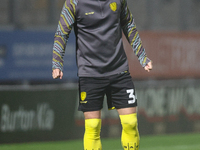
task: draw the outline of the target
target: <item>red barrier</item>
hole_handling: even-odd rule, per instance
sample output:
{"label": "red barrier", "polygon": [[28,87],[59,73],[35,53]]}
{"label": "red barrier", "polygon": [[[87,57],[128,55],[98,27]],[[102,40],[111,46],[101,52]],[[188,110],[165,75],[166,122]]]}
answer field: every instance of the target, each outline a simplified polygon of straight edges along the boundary
{"label": "red barrier", "polygon": [[128,46],[126,39],[124,41],[124,45],[128,57],[131,75],[136,79],[140,79],[151,78],[155,79],[189,78],[200,78],[200,33],[186,32],[169,32],[171,33],[165,32],[149,32],[143,31],[145,32],[140,32],[140,36],[143,42],[143,46],[145,47],[148,57],[153,61],[153,70],[149,73],[145,72],[139,63],[135,55],[131,54],[132,50],[129,44]]}

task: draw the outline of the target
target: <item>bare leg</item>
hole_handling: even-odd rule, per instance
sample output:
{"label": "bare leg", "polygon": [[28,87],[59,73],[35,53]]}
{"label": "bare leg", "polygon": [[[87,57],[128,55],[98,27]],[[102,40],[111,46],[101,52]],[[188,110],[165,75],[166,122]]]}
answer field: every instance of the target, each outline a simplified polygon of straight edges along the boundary
{"label": "bare leg", "polygon": [[132,107],[128,108],[124,108],[118,109],[117,110],[120,116],[121,115],[125,115],[132,114],[137,112],[137,107]]}
{"label": "bare leg", "polygon": [[97,119],[101,119],[101,111],[91,111],[87,112],[84,112],[85,119],[95,119],[93,118]]}

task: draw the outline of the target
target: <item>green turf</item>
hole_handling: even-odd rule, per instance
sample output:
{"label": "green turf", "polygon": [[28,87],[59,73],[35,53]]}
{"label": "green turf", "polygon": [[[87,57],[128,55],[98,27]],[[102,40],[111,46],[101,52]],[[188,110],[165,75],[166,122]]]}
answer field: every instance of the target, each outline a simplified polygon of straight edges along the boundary
{"label": "green turf", "polygon": [[[141,136],[140,150],[200,150],[200,133],[195,133],[197,134],[185,134],[169,135],[149,136]],[[83,150],[82,145],[82,140],[75,140],[71,141],[53,142],[30,143],[22,144],[8,144],[0,145],[0,150]],[[119,137],[118,139],[102,139],[103,150],[122,150],[120,142],[120,141]]]}

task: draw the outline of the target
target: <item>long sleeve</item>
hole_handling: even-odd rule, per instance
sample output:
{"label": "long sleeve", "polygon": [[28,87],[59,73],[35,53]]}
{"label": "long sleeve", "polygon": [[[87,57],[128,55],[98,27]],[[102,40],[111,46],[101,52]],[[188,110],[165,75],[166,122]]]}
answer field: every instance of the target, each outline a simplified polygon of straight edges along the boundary
{"label": "long sleeve", "polygon": [[124,33],[128,41],[131,45],[135,54],[138,58],[139,61],[143,68],[144,67],[145,67],[148,62],[150,62],[150,60],[147,56],[145,50],[142,45],[142,42],[139,36],[138,32],[136,28],[136,23],[135,25],[134,19],[130,11],[127,6],[127,0],[122,0],[121,16],[120,17],[121,21],[121,25]]}
{"label": "long sleeve", "polygon": [[63,7],[62,11],[60,15],[60,19],[58,25],[57,30],[55,34],[54,40],[53,51],[52,68],[53,69],[57,69],[57,68],[63,71],[63,58],[65,53],[65,49],[69,36],[70,33],[72,29],[73,25],[75,21],[75,7],[77,3],[76,0],[66,0]]}

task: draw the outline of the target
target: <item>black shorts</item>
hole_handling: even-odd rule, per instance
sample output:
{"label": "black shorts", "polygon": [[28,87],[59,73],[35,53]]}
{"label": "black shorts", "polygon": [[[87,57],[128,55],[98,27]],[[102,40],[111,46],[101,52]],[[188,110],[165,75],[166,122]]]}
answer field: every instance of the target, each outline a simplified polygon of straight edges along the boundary
{"label": "black shorts", "polygon": [[80,77],[79,80],[79,106],[78,110],[81,111],[85,112],[90,111],[94,111],[101,110],[103,107],[103,103],[104,97],[106,94],[107,100],[108,109],[116,109],[132,107],[136,107],[137,105],[137,99],[135,94],[135,90],[133,82],[129,72],[125,71],[125,72],[118,74],[110,76],[104,77]]}

